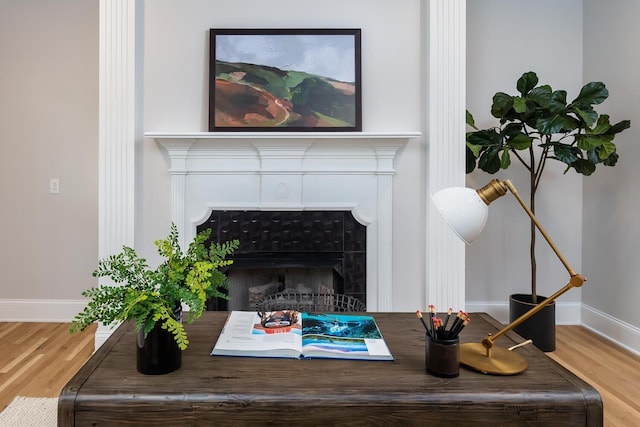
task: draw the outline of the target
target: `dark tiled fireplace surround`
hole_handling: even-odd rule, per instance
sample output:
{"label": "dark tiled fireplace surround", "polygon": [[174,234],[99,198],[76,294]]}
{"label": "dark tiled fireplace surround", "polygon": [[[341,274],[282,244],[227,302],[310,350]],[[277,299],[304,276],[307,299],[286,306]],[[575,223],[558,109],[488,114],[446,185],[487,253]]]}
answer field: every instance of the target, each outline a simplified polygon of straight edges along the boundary
{"label": "dark tiled fireplace surround", "polygon": [[[213,210],[207,221],[198,226],[198,232],[208,228],[212,229],[211,239],[218,242],[239,239],[240,245],[233,255],[234,264],[227,270],[227,274],[236,269],[252,269],[257,272],[266,269],[297,269],[328,268],[333,271],[332,291],[347,294],[366,302],[366,227],[356,221],[350,211],[317,211],[313,210],[295,211],[227,210]],[[208,305],[208,310],[226,310],[230,308],[246,308],[236,302],[213,298]],[[231,280],[231,286],[242,285]]]}

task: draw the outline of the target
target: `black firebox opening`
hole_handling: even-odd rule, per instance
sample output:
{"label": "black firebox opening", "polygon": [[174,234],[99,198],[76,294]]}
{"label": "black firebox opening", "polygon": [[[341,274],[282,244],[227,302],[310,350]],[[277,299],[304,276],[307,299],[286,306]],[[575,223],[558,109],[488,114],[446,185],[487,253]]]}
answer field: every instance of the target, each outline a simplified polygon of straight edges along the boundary
{"label": "black firebox opening", "polygon": [[[230,271],[239,269],[256,270],[273,269],[275,275],[288,270],[305,269],[330,268],[333,274],[333,292],[350,295],[366,303],[366,227],[356,221],[350,211],[299,211],[217,210],[212,212],[208,220],[197,227],[197,233],[210,227],[212,231],[210,240],[217,242],[239,239],[240,245],[233,255],[234,263],[224,272],[229,275]],[[228,301],[223,299],[212,299],[207,304],[207,310],[227,311],[230,306]]]}

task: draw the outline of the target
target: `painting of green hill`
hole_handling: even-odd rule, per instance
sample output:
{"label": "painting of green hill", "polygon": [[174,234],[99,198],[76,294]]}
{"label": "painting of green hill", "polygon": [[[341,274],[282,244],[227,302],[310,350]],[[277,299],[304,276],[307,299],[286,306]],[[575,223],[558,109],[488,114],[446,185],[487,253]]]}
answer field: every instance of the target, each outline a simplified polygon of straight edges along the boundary
{"label": "painting of green hill", "polygon": [[249,63],[216,61],[214,86],[215,126],[221,128],[253,128],[257,127],[292,128],[347,128],[357,126],[356,88],[353,82],[342,82],[322,76],[294,70],[283,70],[275,67]]}

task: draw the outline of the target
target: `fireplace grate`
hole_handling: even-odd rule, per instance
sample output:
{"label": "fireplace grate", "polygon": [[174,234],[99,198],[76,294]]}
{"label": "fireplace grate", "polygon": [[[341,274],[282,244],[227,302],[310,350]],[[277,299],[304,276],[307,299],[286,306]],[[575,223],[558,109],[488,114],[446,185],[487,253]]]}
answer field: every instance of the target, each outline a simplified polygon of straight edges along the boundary
{"label": "fireplace grate", "polygon": [[359,300],[351,296],[342,294],[311,294],[289,293],[279,293],[268,296],[255,306],[258,312],[281,310],[294,310],[304,312],[361,312],[366,311],[366,305]]}

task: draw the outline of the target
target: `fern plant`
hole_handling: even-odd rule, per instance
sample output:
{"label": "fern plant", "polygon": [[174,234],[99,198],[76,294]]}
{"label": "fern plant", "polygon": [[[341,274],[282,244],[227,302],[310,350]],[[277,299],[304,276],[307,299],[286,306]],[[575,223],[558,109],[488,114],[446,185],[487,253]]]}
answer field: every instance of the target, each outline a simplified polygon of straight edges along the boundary
{"label": "fern plant", "polygon": [[183,252],[178,242],[178,231],[176,225],[172,223],[169,237],[155,242],[159,253],[165,260],[154,270],[149,267],[145,259],[139,257],[134,249],[123,245],[122,252],[99,261],[97,269],[92,274],[96,277],[110,277],[116,285],[102,285],[83,291],[82,295],[90,299],[86,307],[74,319],[70,327],[71,332],[81,331],[97,321],[109,326],[129,320],[135,321],[137,331],[143,330],[145,338],[157,323],[170,332],[181,350],[186,349],[189,342],[182,322],[175,314],[183,302],[190,307],[185,320],[188,324],[201,316],[205,310],[205,303],[210,297],[229,298],[223,290],[228,288],[228,279],[219,269],[234,263],[229,259],[225,259],[240,245],[237,240],[221,243],[212,243],[208,249],[205,244],[211,233],[210,228],[197,234],[189,245],[187,251]]}

